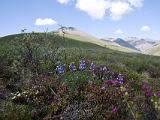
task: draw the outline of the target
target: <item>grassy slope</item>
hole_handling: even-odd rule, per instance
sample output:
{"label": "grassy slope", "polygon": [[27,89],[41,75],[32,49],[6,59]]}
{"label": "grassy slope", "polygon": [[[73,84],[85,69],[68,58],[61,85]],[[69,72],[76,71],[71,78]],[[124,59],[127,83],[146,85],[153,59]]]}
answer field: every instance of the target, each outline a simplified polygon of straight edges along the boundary
{"label": "grassy slope", "polygon": [[148,50],[147,53],[158,56],[160,56],[160,45],[158,45]]}
{"label": "grassy slope", "polygon": [[[97,64],[107,64],[114,67],[118,66],[121,68],[126,68],[136,72],[142,72],[150,68],[152,69],[156,68],[157,73],[159,70],[160,72],[160,64],[158,59],[160,58],[160,57],[145,55],[134,53],[129,53],[121,52],[114,50],[102,47],[98,45],[91,43],[87,42],[77,41],[78,40],[68,38],[64,40],[63,42],[62,37],[52,34],[48,34],[48,38],[44,41],[42,43],[42,47],[45,47],[45,43],[51,42],[51,45],[59,45],[61,49],[61,47],[65,47],[66,51],[67,49],[68,58],[68,62],[76,61],[77,60],[78,61],[80,57],[85,57],[93,61]],[[5,51],[10,48],[10,44],[9,46],[10,41],[15,39],[17,37],[21,38],[21,35],[10,35],[12,36],[8,36],[0,38],[0,44],[1,44],[0,48],[0,52],[3,51]],[[44,36],[45,34],[40,33],[39,36]],[[40,43],[41,41],[42,40],[37,41]]]}
{"label": "grassy slope", "polygon": [[136,51],[135,50],[123,47],[111,45],[107,44],[105,41],[99,40],[95,38],[89,37],[80,36],[76,35],[66,34],[66,37],[69,38],[74,39],[79,41],[88,42],[99,45],[103,47],[110,48],[111,49],[120,51],[125,52],[138,52]]}

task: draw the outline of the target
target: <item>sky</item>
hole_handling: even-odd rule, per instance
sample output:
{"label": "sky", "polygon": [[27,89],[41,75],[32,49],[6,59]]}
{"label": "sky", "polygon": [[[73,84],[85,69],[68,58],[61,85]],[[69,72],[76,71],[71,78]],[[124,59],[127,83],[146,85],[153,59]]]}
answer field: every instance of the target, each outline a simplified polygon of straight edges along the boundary
{"label": "sky", "polygon": [[0,37],[12,34],[20,33],[22,29],[27,29],[27,32],[36,31],[36,32],[51,31],[55,30],[59,28],[58,24],[69,27],[71,26],[88,33],[95,36],[99,38],[112,37],[120,37],[122,38],[129,37],[148,38],[156,40],[160,40],[160,9],[159,4],[160,6],[160,0],[0,0]]}

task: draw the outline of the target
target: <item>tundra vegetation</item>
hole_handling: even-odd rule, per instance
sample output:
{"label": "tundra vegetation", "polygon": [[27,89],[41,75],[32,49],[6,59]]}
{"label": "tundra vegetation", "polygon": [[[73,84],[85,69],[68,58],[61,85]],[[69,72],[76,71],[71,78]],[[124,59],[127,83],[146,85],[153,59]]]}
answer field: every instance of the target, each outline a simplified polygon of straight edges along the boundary
{"label": "tundra vegetation", "polygon": [[3,120],[60,120],[117,120],[160,120],[160,57],[139,54],[137,53],[124,53],[105,48],[91,43],[76,41],[70,38],[65,38],[65,36],[60,36],[55,33],[25,33],[24,30],[22,34],[12,35],[0,38],[0,107],[0,119]]}

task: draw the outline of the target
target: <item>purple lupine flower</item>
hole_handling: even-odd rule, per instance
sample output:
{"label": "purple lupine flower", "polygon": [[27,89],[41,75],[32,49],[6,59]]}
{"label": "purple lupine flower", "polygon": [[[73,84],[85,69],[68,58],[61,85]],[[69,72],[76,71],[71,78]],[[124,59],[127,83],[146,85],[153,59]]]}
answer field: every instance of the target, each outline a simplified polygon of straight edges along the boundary
{"label": "purple lupine flower", "polygon": [[113,112],[111,113],[117,113],[118,112],[118,108],[115,106],[113,106],[111,111]]}
{"label": "purple lupine flower", "polygon": [[56,67],[56,73],[59,74],[64,74],[66,70],[66,65],[64,64],[65,65],[60,65]]}
{"label": "purple lupine flower", "polygon": [[120,73],[117,78],[117,79],[120,84],[124,84],[125,81],[122,75]]}
{"label": "purple lupine flower", "polygon": [[99,73],[103,73],[103,67],[101,65],[99,68]]}
{"label": "purple lupine flower", "polygon": [[91,70],[92,75],[94,79],[95,79],[97,75],[96,74],[95,68],[94,70]]}
{"label": "purple lupine flower", "polygon": [[103,65],[102,70],[104,73],[109,73],[110,71],[108,67],[104,66]]}
{"label": "purple lupine flower", "polygon": [[62,66],[63,71],[66,72],[66,65],[64,63]]}
{"label": "purple lupine flower", "polygon": [[86,69],[86,65],[85,60],[80,60],[79,66],[79,70],[85,70]]}
{"label": "purple lupine flower", "polygon": [[71,63],[69,67],[69,68],[71,72],[75,72],[76,70],[76,66],[73,64],[75,63]]}
{"label": "purple lupine flower", "polygon": [[156,95],[159,97],[160,97],[160,90],[159,90]]}
{"label": "purple lupine flower", "polygon": [[95,67],[94,63],[91,63],[90,68],[91,71],[94,71]]}
{"label": "purple lupine flower", "polygon": [[104,66],[103,69],[103,71],[107,71],[108,70],[106,66]]}
{"label": "purple lupine flower", "polygon": [[90,68],[93,78],[95,79],[96,77],[95,67],[94,63],[91,63]]}

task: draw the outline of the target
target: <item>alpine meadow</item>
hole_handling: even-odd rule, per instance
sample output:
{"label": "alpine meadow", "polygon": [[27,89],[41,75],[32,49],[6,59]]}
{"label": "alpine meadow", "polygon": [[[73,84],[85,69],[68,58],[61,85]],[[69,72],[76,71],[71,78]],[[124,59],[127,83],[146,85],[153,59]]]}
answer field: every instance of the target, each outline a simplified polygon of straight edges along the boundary
{"label": "alpine meadow", "polygon": [[0,11],[1,17],[0,26],[0,120],[160,120],[160,29],[158,25],[160,17],[158,13],[160,1],[140,0],[47,0],[43,1],[35,0],[29,0],[25,1],[17,0],[0,0]]}

